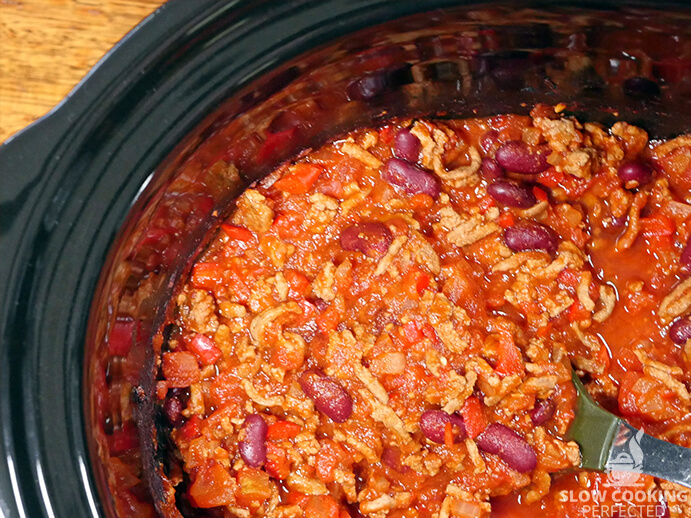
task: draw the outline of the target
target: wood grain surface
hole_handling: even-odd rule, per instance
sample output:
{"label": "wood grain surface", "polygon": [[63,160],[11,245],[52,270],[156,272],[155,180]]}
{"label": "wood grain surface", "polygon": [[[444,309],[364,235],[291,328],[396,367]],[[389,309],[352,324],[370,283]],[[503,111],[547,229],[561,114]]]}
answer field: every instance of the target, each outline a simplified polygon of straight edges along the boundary
{"label": "wood grain surface", "polygon": [[0,0],[0,143],[46,113],[64,97],[108,50],[138,23],[162,4],[164,0]]}

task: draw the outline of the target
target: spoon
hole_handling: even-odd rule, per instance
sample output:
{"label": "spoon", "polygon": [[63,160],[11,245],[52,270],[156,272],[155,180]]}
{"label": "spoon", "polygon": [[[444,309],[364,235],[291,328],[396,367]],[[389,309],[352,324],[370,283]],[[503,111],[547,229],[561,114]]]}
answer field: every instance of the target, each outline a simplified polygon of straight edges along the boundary
{"label": "spoon", "polygon": [[611,470],[650,475],[691,489],[691,449],[670,443],[651,436],[631,426],[623,420],[600,407],[591,397],[574,371],[572,377],[578,396],[576,416],[569,429],[567,438],[574,441],[579,445],[581,454],[581,468],[600,471]]}

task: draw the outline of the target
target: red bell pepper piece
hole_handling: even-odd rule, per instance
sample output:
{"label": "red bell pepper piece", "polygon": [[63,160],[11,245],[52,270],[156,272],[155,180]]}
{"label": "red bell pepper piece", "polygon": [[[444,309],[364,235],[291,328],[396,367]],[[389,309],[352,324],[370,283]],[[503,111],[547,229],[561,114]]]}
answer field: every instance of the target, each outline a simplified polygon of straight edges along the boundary
{"label": "red bell pepper piece", "polygon": [[203,365],[212,365],[222,357],[222,352],[215,344],[212,339],[198,332],[187,344],[187,348],[196,356]]}

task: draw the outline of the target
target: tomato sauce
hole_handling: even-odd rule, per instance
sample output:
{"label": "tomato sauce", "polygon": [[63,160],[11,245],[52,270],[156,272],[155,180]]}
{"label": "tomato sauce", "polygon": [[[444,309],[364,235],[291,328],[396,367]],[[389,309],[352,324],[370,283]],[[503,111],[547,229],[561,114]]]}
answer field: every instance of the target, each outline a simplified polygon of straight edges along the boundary
{"label": "tomato sauce", "polygon": [[566,436],[576,408],[570,370],[575,369],[597,402],[649,433],[684,446],[690,446],[691,298],[688,189],[690,138],[652,143],[643,129],[620,122],[609,128],[565,116],[559,107],[536,106],[529,116],[504,115],[466,120],[398,120],[379,128],[362,128],[284,165],[241,195],[231,216],[223,223],[177,296],[171,334],[162,350],[157,392],[175,450],[173,485],[190,506],[225,516],[284,516],[313,518],[378,517],[583,516],[659,516],[689,512],[688,503],[670,500],[668,483],[643,476],[633,481],[617,475],[579,471],[579,447]]}

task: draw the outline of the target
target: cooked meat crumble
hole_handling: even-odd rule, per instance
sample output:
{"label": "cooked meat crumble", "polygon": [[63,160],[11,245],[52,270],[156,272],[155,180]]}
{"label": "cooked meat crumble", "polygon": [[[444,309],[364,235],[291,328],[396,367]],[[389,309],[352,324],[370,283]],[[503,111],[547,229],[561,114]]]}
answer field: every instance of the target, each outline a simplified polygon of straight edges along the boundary
{"label": "cooked meat crumble", "polygon": [[[192,506],[229,517],[381,518],[509,516],[515,510],[553,509],[555,516],[570,516],[568,506],[554,504],[558,491],[591,486],[605,475],[578,471],[579,447],[564,436],[574,415],[573,365],[597,400],[648,432],[681,445],[691,446],[690,251],[686,244],[691,230],[690,194],[679,187],[678,177],[691,175],[691,137],[652,143],[644,131],[620,121],[611,128],[582,122],[539,105],[530,116],[504,115],[481,119],[396,121],[379,128],[360,129],[281,168],[241,196],[235,210],[197,262],[176,301],[175,329],[161,357],[158,396],[168,416],[182,474],[175,480]],[[673,516],[691,512],[684,502],[671,505]],[[641,476],[648,489],[667,483]]]}

